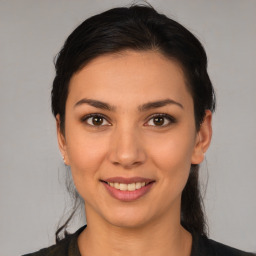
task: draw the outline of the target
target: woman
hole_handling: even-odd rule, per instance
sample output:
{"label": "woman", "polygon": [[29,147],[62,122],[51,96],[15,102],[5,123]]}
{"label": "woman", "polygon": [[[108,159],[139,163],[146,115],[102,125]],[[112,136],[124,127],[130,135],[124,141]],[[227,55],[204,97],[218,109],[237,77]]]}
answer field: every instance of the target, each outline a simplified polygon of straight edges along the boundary
{"label": "woman", "polygon": [[208,239],[198,182],[199,167],[210,144],[212,132],[211,126],[212,114],[215,108],[215,97],[213,88],[207,72],[207,58],[204,50],[199,41],[184,27],[149,7],[135,5],[129,8],[115,8],[87,19],[69,36],[58,56],[56,63],[56,76],[53,83],[52,96],[52,110],[56,120],[59,147],[65,164],[69,166],[77,192],[84,201],[87,224],[72,235],[68,235],[63,239],[57,239],[57,244],[30,255],[143,255],[252,255]]}

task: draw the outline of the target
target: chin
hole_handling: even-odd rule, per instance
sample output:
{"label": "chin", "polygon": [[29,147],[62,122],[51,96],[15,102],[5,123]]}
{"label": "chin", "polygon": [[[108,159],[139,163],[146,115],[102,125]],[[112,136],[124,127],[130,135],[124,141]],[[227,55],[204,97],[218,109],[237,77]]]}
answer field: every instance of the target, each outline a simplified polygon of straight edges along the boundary
{"label": "chin", "polygon": [[129,209],[123,210],[125,209],[121,209],[120,211],[111,212],[108,216],[105,216],[106,221],[112,225],[117,227],[124,228],[138,228],[142,227],[148,223],[150,218],[147,211],[145,211],[145,214],[143,211],[139,212],[134,210]]}
{"label": "chin", "polygon": [[135,219],[129,218],[126,219],[122,218],[124,219],[120,219],[110,220],[109,222],[111,225],[119,228],[128,229],[135,229],[143,227],[147,222],[144,220]]}

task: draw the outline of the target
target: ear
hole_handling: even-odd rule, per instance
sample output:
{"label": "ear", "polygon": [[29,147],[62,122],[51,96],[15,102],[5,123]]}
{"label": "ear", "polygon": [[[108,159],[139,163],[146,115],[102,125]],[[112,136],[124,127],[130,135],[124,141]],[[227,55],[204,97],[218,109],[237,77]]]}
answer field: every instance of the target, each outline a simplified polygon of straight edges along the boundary
{"label": "ear", "polygon": [[197,133],[196,140],[192,156],[191,160],[191,164],[200,164],[204,159],[204,155],[208,148],[210,144],[212,135],[212,113],[210,110],[206,110],[204,119],[200,127],[200,129]]}
{"label": "ear", "polygon": [[65,165],[69,165],[69,161],[67,152],[67,148],[65,136],[61,128],[60,116],[58,113],[56,116],[56,123],[57,133],[57,137],[59,149],[62,155]]}

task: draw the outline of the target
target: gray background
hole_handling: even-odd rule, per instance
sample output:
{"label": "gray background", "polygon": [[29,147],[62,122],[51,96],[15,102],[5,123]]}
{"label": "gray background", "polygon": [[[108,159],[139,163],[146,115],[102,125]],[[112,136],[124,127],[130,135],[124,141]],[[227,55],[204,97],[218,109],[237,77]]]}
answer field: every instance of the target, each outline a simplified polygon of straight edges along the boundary
{"label": "gray background", "polygon": [[[100,1],[64,0],[60,1],[46,0],[0,0],[0,170],[0,247],[1,255],[8,256],[27,253],[54,243],[54,232],[60,218],[69,205],[68,195],[65,191],[64,180],[65,169],[58,151],[55,132],[55,123],[50,111],[50,97],[51,83],[54,76],[53,58],[63,44],[64,40],[75,27],[87,17],[112,7],[131,3],[131,1]],[[214,135],[211,147],[207,154],[207,163],[202,164],[202,180],[206,187],[208,173],[208,182],[205,202],[210,228],[210,237],[222,242],[245,250],[256,251],[256,169],[255,165],[256,155],[256,32],[256,0],[217,0],[213,1],[193,0],[168,1],[154,0],[150,1],[155,8],[180,22],[197,35],[205,47],[209,58],[209,72],[217,93],[218,104],[213,126]],[[82,221],[77,220],[70,228],[71,232],[80,226]]]}

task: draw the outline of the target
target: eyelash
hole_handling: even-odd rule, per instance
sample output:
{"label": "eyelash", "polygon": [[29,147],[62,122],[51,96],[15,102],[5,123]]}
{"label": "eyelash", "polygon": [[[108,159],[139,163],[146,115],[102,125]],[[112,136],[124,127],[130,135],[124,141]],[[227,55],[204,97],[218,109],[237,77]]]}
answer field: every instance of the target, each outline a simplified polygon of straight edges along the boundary
{"label": "eyelash", "polygon": [[[105,116],[101,114],[97,114],[98,113],[94,114],[89,114],[85,116],[81,119],[82,122],[86,122],[86,125],[94,127],[98,128],[97,127],[96,125],[92,125],[87,123],[88,119],[96,117],[100,117],[104,119],[105,121],[106,119],[108,123],[109,122]],[[99,127],[102,126],[101,124]]]}
{"label": "eyelash", "polygon": [[[147,123],[151,120],[152,120],[157,117],[161,117],[167,119],[168,124],[162,125],[164,126],[159,126],[155,125],[152,127],[159,127],[161,128],[166,127],[172,124],[176,123],[176,119],[174,117],[167,114],[155,114],[151,116],[150,117],[147,122]],[[148,124],[147,126],[149,126]]]}
{"label": "eyelash", "polygon": [[[174,123],[176,123],[176,119],[173,117],[167,114],[155,114],[151,116],[150,117],[147,122],[147,123],[152,119],[158,117],[162,117],[166,119],[167,119],[168,122],[169,123],[162,126],[152,125],[146,125],[148,126],[159,127],[161,128],[166,127]],[[96,117],[98,117],[102,118],[108,122],[109,122],[105,116],[101,114],[96,113],[94,114],[89,114],[85,116],[81,119],[81,121],[86,123],[86,125],[97,128],[100,127],[104,126],[106,125],[101,125],[97,126],[97,125],[88,124],[88,119]],[[108,126],[110,126],[109,124]]]}

